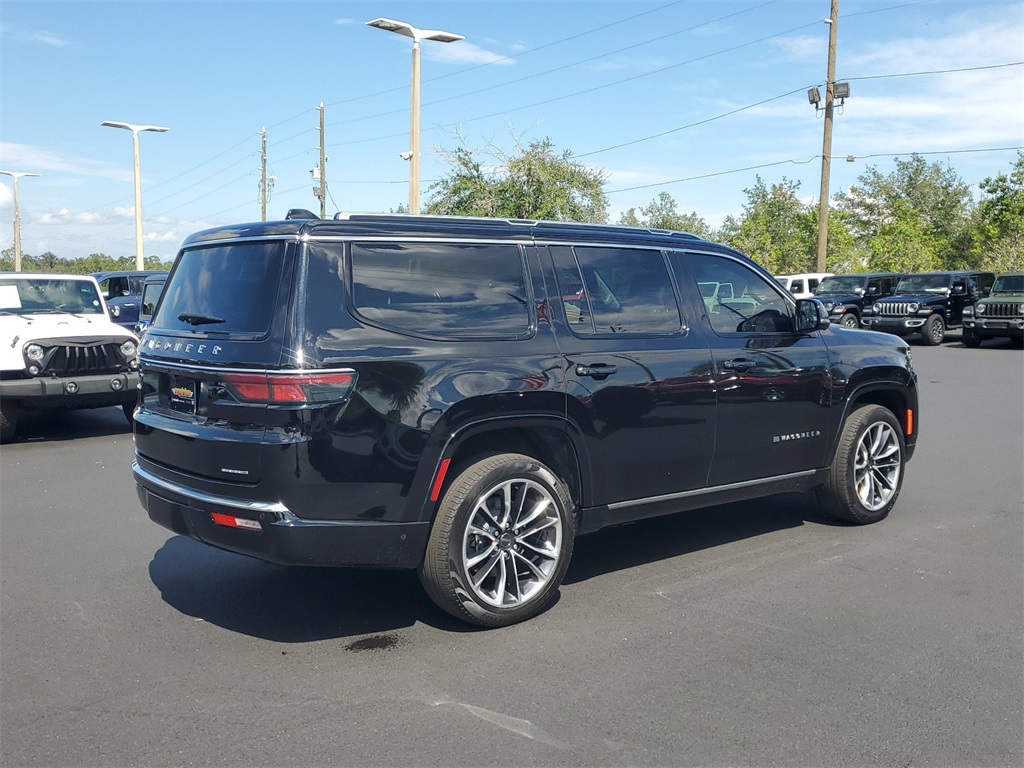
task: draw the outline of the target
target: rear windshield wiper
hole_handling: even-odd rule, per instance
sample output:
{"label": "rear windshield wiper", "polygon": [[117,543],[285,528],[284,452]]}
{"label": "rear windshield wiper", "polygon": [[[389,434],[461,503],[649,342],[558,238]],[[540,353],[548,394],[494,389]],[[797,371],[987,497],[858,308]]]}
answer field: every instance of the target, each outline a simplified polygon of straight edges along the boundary
{"label": "rear windshield wiper", "polygon": [[209,324],[218,324],[226,322],[223,318],[213,316],[191,313],[182,313],[178,315],[178,320],[189,323],[194,326]]}

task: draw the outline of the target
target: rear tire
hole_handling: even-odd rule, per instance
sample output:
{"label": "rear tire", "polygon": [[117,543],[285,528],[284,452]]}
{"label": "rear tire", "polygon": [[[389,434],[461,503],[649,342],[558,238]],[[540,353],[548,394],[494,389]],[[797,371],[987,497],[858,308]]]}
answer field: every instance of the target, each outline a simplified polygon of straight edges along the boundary
{"label": "rear tire", "polygon": [[936,346],[942,343],[946,330],[943,318],[937,314],[933,314],[928,317],[921,331],[922,337],[925,344],[929,346]]}
{"label": "rear tire", "polygon": [[0,401],[0,442],[8,442],[13,439],[16,432],[17,425],[18,411],[17,404],[11,401]]}
{"label": "rear tire", "polygon": [[575,533],[573,507],[566,485],[547,466],[528,456],[517,454],[498,454],[479,459],[459,472],[445,492],[434,520],[419,577],[428,595],[441,608],[459,619],[485,627],[507,626],[535,616],[552,602],[568,567]]}
{"label": "rear tire", "polygon": [[906,450],[902,428],[892,412],[879,405],[865,405],[852,412],[846,420],[826,483],[817,490],[819,502],[833,517],[856,524],[868,524],[880,521],[887,516],[898,498],[902,483],[906,458]]}

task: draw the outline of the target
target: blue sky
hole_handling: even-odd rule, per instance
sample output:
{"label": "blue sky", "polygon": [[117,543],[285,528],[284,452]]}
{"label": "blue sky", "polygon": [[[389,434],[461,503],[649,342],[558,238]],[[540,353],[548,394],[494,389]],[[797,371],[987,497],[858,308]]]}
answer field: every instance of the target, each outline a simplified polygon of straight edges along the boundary
{"label": "blue sky", "polygon": [[[170,127],[169,132],[140,134],[146,254],[171,259],[185,235],[208,226],[259,219],[260,128],[267,129],[269,171],[276,178],[267,218],[280,218],[289,207],[318,208],[310,171],[318,161],[318,104],[325,103],[328,211],[388,211],[408,199],[408,165],[398,154],[408,149],[411,40],[364,24],[379,15],[466,36],[455,44],[422,43],[422,195],[444,170],[443,151],[465,146],[512,152],[516,144],[547,138],[606,174],[612,220],[668,191],[682,212],[694,211],[717,227],[727,215],[739,215],[758,173],[769,185],[788,177],[808,200],[818,198],[823,125],[804,92],[826,78],[829,0],[653,0],[518,0],[514,2],[329,2],[179,1],[65,2],[4,0],[0,9],[0,169],[42,174],[19,182],[23,250],[74,258],[100,251],[116,257],[135,254],[131,133],[99,126],[104,119]],[[841,0],[836,78],[851,83],[852,96],[834,122],[831,193],[845,189],[871,165],[887,173],[894,158],[922,152],[929,161],[948,162],[970,185],[1010,169],[1024,136],[1024,1]],[[11,247],[13,207],[10,177],[0,176],[0,246]]]}

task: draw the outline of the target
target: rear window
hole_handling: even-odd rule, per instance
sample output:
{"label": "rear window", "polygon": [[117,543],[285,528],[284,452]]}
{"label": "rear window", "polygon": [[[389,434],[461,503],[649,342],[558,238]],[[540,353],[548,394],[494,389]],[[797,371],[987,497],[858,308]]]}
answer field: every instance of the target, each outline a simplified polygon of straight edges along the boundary
{"label": "rear window", "polygon": [[178,331],[194,331],[259,336],[268,332],[283,280],[286,243],[244,243],[188,250],[182,253],[172,276],[166,285],[164,299],[151,327],[155,329]]}
{"label": "rear window", "polygon": [[523,338],[531,332],[530,301],[521,251],[517,245],[490,244],[415,243],[356,243],[351,246],[352,299],[355,312],[375,324],[413,334],[452,339],[488,338]]}

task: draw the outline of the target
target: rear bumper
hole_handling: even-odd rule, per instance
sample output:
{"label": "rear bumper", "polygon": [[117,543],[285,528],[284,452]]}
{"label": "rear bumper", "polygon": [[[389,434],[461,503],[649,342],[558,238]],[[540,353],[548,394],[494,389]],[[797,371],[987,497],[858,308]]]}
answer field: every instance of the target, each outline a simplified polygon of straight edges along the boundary
{"label": "rear bumper", "polygon": [[[133,471],[140,501],[153,521],[174,532],[222,549],[283,565],[415,568],[421,563],[430,527],[429,522],[403,523],[363,521],[322,521],[299,519],[282,504],[271,502],[260,502],[213,495],[190,489],[162,478],[133,463]],[[225,519],[241,521],[239,525],[224,524]]]}

